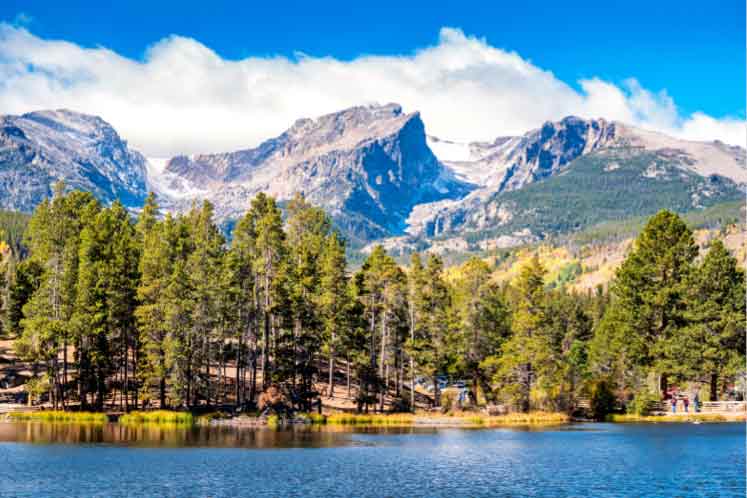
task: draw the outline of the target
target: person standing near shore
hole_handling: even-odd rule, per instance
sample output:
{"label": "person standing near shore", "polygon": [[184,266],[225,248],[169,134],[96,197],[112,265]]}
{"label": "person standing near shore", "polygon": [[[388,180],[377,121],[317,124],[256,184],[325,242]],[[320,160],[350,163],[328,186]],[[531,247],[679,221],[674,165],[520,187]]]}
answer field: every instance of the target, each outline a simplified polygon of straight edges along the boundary
{"label": "person standing near shore", "polygon": [[689,402],[689,398],[688,397],[684,397],[683,400],[684,412],[687,413],[688,413]]}
{"label": "person standing near shore", "polygon": [[677,399],[675,395],[672,395],[671,400],[671,407],[673,415],[675,412],[676,414]]}

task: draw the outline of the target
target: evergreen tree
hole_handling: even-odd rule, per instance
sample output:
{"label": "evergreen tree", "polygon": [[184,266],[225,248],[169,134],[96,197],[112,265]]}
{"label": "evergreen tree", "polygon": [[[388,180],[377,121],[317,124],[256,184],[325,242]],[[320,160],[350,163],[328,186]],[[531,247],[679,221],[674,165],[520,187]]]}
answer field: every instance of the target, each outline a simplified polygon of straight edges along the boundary
{"label": "evergreen tree", "polygon": [[211,375],[212,345],[214,337],[218,330],[218,307],[224,240],[213,220],[213,206],[206,200],[200,209],[193,208],[189,216],[189,235],[192,247],[184,267],[189,277],[189,282],[191,309],[190,327],[185,345],[190,349],[188,356],[194,363],[188,366],[189,371],[201,372],[204,368],[204,374],[195,377],[203,382],[188,381],[189,404],[195,404],[198,396],[205,399],[209,405],[212,397]]}
{"label": "evergreen tree", "polygon": [[407,277],[408,291],[407,300],[408,304],[409,336],[406,346],[409,359],[410,389],[410,407],[414,410],[415,402],[415,390],[417,373],[425,371],[425,359],[422,354],[429,346],[426,329],[426,323],[428,319],[428,308],[425,293],[426,277],[420,253],[412,253]]}
{"label": "evergreen tree", "polygon": [[621,387],[640,388],[640,380],[649,369],[656,369],[661,375],[660,389],[667,391],[667,344],[677,332],[685,326],[686,294],[685,283],[698,251],[691,231],[676,214],[665,210],[652,217],[636,240],[633,249],[619,268],[611,285],[612,302],[608,307],[592,344],[592,348],[597,370],[613,375]]}
{"label": "evergreen tree", "polygon": [[530,409],[532,398],[532,392],[535,387],[542,389],[547,387],[547,382],[554,372],[555,364],[548,332],[545,283],[546,271],[536,254],[521,269],[515,285],[515,294],[513,306],[513,317],[511,325],[511,337],[503,344],[496,378],[504,396],[524,413]]}
{"label": "evergreen tree", "polygon": [[472,394],[476,403],[478,389],[482,389],[487,401],[493,401],[492,390],[489,385],[489,375],[486,370],[492,366],[500,353],[500,348],[509,335],[510,325],[508,310],[503,301],[500,290],[491,280],[490,269],[483,260],[473,257],[461,267],[455,283],[454,304],[457,326],[460,332],[458,344],[459,358],[459,370],[472,379]]}
{"label": "evergreen tree", "polygon": [[256,387],[258,360],[259,328],[261,304],[260,299],[260,281],[257,274],[257,265],[255,261],[258,256],[256,241],[257,235],[256,231],[257,211],[253,210],[246,213],[238,222],[233,231],[233,238],[228,257],[230,274],[236,288],[237,296],[237,305],[235,309],[237,328],[236,362],[235,393],[236,402],[239,406],[244,402],[246,369],[251,366],[250,375],[249,400],[253,401],[256,394]]}
{"label": "evergreen tree", "polygon": [[103,210],[82,229],[79,256],[79,269],[76,296],[76,307],[73,319],[76,334],[77,354],[79,369],[79,397],[83,405],[87,405],[87,392],[96,392],[96,407],[102,409],[107,390],[107,379],[116,371],[119,377],[122,409],[127,410],[129,406],[129,354],[135,330],[134,315],[138,269],[138,261],[134,230],[128,214],[122,205],[117,202],[111,207]]}
{"label": "evergreen tree", "polygon": [[448,373],[455,357],[450,335],[451,311],[451,298],[448,287],[443,276],[443,261],[436,255],[429,255],[425,268],[419,267],[419,258],[415,260],[416,264],[413,275],[413,284],[418,286],[420,290],[411,290],[411,296],[415,299],[412,306],[417,321],[416,325],[414,345],[414,352],[418,360],[419,369],[431,378],[434,390],[434,406],[440,406],[439,374]]}
{"label": "evergreen tree", "polygon": [[346,270],[345,249],[344,244],[335,231],[327,237],[320,267],[320,293],[318,303],[324,329],[324,337],[328,358],[328,365],[329,375],[327,396],[334,397],[334,383],[335,361],[337,352],[340,348],[344,330],[348,325],[347,321],[349,307],[348,300],[349,296]]}
{"label": "evergreen tree", "polygon": [[681,380],[694,379],[707,379],[711,401],[716,401],[726,381],[739,374],[744,375],[745,342],[745,274],[720,240],[715,240],[703,260],[687,281],[687,326],[673,335],[664,352],[666,368]]}
{"label": "evergreen tree", "polygon": [[[394,342],[398,337],[398,327],[407,325],[405,300],[406,294],[405,274],[381,246],[375,246],[360,271],[359,283],[361,290],[358,295],[368,318],[368,351],[369,363],[368,368],[360,369],[366,378],[366,384],[371,387],[368,396],[378,391],[380,408],[383,409],[385,392],[383,388],[387,388],[392,357],[391,350]],[[377,371],[377,377],[372,373]]]}
{"label": "evergreen tree", "polygon": [[[78,248],[83,227],[93,219],[100,208],[97,202],[90,193],[76,192],[64,194],[64,184],[56,184],[54,199],[44,201],[38,206],[30,220],[26,236],[33,260],[44,270],[38,287],[23,308],[24,319],[20,322],[24,331],[16,344],[19,354],[29,360],[46,364],[47,372],[51,380],[51,395],[54,406],[65,405],[66,390],[68,383],[68,351],[73,332],[71,320],[75,306],[78,275]],[[62,355],[62,367],[59,363]]]}
{"label": "evergreen tree", "polygon": [[555,409],[572,410],[578,398],[585,394],[590,379],[588,361],[588,343],[591,337],[593,322],[591,317],[595,304],[592,299],[582,295],[571,294],[562,288],[547,294],[547,312],[550,344],[552,352],[559,360],[559,368],[551,382],[550,398]]}
{"label": "evergreen tree", "polygon": [[[322,209],[312,206],[298,193],[288,204],[286,229],[287,235],[287,258],[286,262],[287,294],[289,301],[290,334],[286,334],[285,354],[278,352],[278,369],[285,372],[277,378],[284,379],[290,378],[290,383],[296,390],[301,402],[309,408],[311,399],[317,395],[313,388],[313,379],[317,369],[318,354],[322,346],[326,323],[321,313],[319,296],[323,292],[321,288],[321,266],[331,228],[331,221]],[[283,356],[289,361],[283,366]],[[296,377],[300,375],[300,383],[296,384]]]}
{"label": "evergreen tree", "polygon": [[252,200],[250,214],[254,219],[254,229],[256,234],[255,245],[256,254],[253,260],[255,273],[258,281],[259,299],[263,323],[262,354],[263,387],[267,387],[272,379],[272,367],[270,356],[275,325],[274,321],[279,299],[278,294],[282,285],[279,276],[286,257],[285,234],[283,227],[281,213],[273,198],[260,193]]}

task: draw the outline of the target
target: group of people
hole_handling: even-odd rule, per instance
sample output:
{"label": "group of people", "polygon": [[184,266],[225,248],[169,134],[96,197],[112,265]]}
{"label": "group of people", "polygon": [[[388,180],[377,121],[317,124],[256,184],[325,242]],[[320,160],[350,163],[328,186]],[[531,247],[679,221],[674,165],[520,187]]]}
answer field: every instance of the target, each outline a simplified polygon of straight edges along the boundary
{"label": "group of people", "polygon": [[[678,401],[681,400],[683,408],[685,413],[688,413],[689,411],[690,400],[688,395],[679,395],[676,393],[671,393],[669,401],[671,408],[672,414],[677,413],[677,409]],[[697,392],[693,397],[693,402],[694,410],[696,413],[700,411],[700,400]]]}

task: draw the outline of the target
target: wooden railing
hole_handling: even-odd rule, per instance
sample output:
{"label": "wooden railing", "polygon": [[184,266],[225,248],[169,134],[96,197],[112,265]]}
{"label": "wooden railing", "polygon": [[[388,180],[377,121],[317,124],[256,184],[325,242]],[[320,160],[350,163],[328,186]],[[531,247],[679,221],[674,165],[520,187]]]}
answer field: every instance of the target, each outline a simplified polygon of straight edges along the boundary
{"label": "wooden railing", "polygon": [[[699,413],[737,413],[747,411],[747,403],[743,401],[717,401],[713,402],[709,401],[700,402]],[[671,413],[671,405],[669,401],[658,403],[659,410],[668,414]],[[679,414],[685,413],[684,403],[682,401],[678,401],[676,408],[676,413]],[[688,413],[694,413],[695,409],[694,402],[689,402]]]}
{"label": "wooden railing", "polygon": [[743,412],[747,411],[747,404],[743,401],[719,401],[713,402],[707,401],[702,403],[701,412],[705,413],[716,412],[728,412],[730,413]]}

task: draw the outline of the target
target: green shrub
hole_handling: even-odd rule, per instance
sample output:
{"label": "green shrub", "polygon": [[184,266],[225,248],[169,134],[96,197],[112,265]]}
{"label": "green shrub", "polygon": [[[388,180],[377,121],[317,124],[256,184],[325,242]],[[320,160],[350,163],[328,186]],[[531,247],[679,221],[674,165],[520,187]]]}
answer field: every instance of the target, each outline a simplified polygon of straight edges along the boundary
{"label": "green shrub", "polygon": [[616,399],[611,386],[607,381],[601,380],[594,383],[592,387],[590,399],[590,406],[591,416],[597,420],[605,420],[608,414],[612,413],[614,411]]}
{"label": "green shrub", "polygon": [[641,416],[646,416],[651,414],[651,412],[655,410],[660,400],[658,395],[647,390],[645,390],[636,394],[631,402],[627,406],[626,413]]}
{"label": "green shrub", "polygon": [[268,427],[275,429],[279,427],[281,419],[276,415],[274,414],[267,417],[267,423]]}

